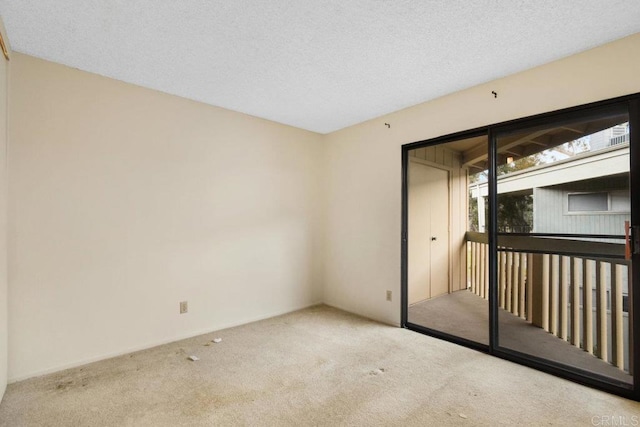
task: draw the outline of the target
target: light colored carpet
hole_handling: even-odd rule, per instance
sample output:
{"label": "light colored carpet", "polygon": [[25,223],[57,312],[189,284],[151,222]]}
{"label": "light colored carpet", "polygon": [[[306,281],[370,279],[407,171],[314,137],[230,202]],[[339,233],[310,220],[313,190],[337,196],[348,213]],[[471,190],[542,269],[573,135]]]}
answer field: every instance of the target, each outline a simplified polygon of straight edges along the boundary
{"label": "light colored carpet", "polygon": [[[540,425],[590,425],[606,416],[632,421],[640,412],[640,404],[417,333],[376,323],[326,306],[319,306],[286,315],[177,342],[10,385],[0,407],[0,426],[68,426],[303,425],[441,425],[470,426],[503,424]],[[221,343],[205,345],[218,336],[224,339]],[[201,359],[193,363],[186,358],[194,354]]]}

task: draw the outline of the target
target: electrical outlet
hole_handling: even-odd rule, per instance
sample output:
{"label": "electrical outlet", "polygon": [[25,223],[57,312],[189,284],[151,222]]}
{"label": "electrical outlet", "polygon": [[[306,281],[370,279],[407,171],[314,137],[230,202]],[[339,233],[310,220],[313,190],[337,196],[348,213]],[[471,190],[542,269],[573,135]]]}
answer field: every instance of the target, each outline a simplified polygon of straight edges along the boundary
{"label": "electrical outlet", "polygon": [[187,301],[183,301],[181,302],[180,303],[180,314],[184,314],[188,312],[188,303]]}
{"label": "electrical outlet", "polygon": [[392,301],[392,292],[391,290],[387,290],[386,293],[386,300],[388,301]]}

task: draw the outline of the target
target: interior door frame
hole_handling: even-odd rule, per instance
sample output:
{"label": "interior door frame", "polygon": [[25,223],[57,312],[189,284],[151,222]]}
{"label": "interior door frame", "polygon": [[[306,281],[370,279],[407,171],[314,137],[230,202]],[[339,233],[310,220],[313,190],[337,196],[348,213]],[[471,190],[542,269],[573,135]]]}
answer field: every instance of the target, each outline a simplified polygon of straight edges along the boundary
{"label": "interior door frame", "polygon": [[[402,198],[401,261],[401,327],[419,332],[484,352],[567,379],[631,399],[640,401],[640,190],[640,118],[640,93],[629,95],[549,112],[490,125],[403,145],[401,149],[402,171]],[[634,367],[632,387],[613,381],[609,381],[595,374],[591,375],[580,369],[544,360],[499,346],[498,327],[497,254],[497,193],[497,179],[495,172],[497,164],[496,133],[502,132],[577,116],[586,112],[590,113],[617,105],[625,105],[629,114],[630,142],[630,169],[629,173],[631,204],[631,223],[635,232],[633,238],[636,242],[632,256],[632,275],[629,291],[631,295],[630,318],[630,338],[631,361]],[[489,242],[489,345],[485,345],[456,336],[410,323],[408,317],[407,283],[408,271],[407,265],[408,253],[408,171],[409,151],[414,149],[433,146],[477,136],[488,136],[489,184],[489,216],[486,220]]]}

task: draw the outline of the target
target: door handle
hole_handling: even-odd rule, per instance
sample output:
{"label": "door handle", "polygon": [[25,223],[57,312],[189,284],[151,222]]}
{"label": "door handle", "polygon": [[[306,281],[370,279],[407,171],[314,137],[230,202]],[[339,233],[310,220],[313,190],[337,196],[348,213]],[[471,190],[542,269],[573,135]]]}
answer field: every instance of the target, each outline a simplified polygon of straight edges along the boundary
{"label": "door handle", "polygon": [[631,249],[630,228],[630,224],[629,220],[624,222],[625,232],[625,260],[630,260],[631,258]]}
{"label": "door handle", "polygon": [[433,236],[431,237],[431,241],[436,241],[437,239],[437,237]]}
{"label": "door handle", "polygon": [[633,254],[640,254],[640,226],[631,226],[629,221],[625,221],[625,259],[630,260]]}

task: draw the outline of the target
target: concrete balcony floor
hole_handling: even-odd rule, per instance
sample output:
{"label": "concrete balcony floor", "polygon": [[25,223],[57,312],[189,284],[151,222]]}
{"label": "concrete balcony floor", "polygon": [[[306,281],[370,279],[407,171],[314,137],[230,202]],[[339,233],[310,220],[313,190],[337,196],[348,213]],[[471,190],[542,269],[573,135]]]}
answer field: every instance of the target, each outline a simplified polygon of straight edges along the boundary
{"label": "concrete balcony floor", "polygon": [[[626,372],[547,332],[508,312],[501,309],[499,313],[499,342],[501,347],[575,367],[620,381],[632,384],[632,376]],[[488,301],[468,291],[460,291],[410,305],[408,312],[408,322],[487,345],[489,344]]]}

